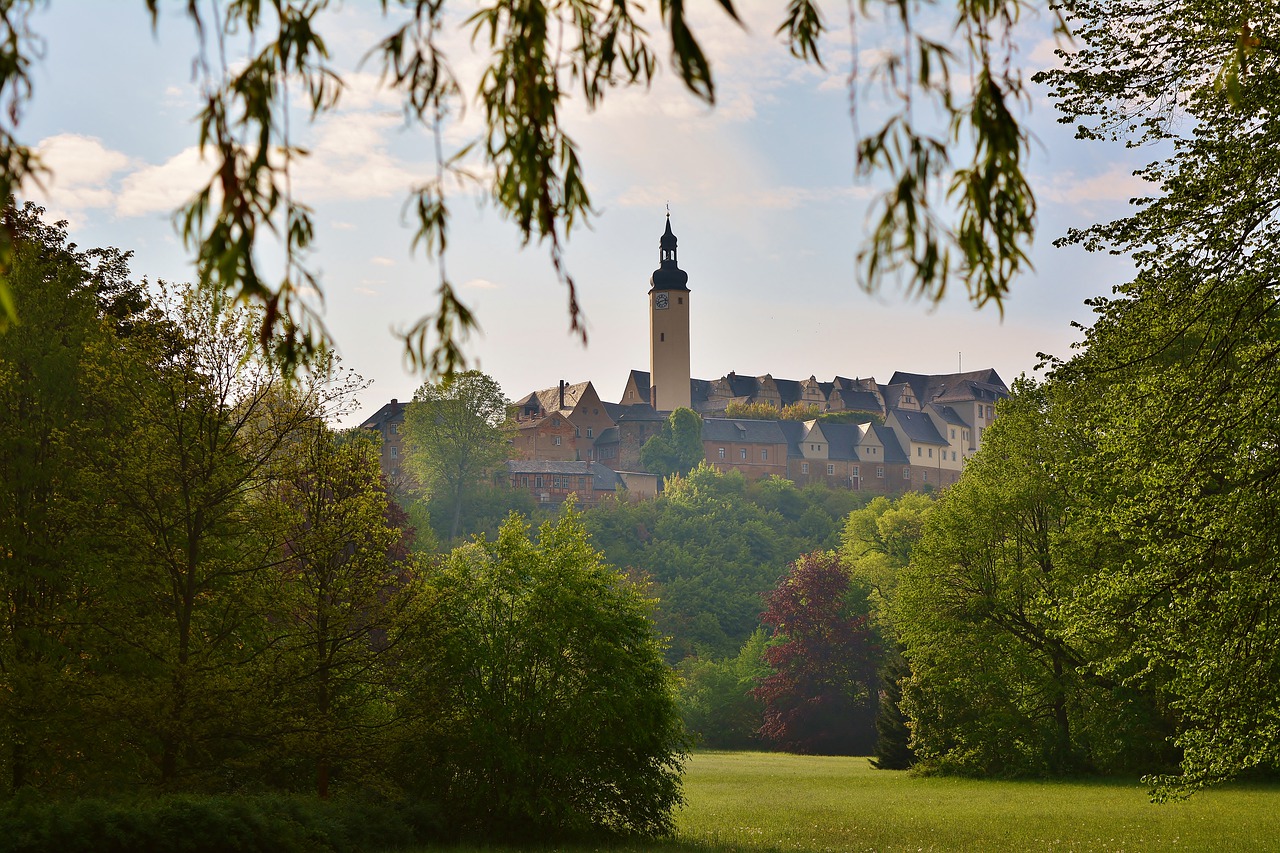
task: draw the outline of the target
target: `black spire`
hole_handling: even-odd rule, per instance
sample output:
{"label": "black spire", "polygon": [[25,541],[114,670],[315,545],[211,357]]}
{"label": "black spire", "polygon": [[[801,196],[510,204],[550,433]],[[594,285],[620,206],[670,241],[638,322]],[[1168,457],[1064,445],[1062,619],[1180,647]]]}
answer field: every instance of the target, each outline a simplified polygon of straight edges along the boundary
{"label": "black spire", "polygon": [[688,290],[687,284],[688,276],[686,272],[679,269],[677,261],[677,239],[671,229],[670,220],[670,215],[668,211],[665,230],[660,240],[660,267],[651,275],[651,290]]}

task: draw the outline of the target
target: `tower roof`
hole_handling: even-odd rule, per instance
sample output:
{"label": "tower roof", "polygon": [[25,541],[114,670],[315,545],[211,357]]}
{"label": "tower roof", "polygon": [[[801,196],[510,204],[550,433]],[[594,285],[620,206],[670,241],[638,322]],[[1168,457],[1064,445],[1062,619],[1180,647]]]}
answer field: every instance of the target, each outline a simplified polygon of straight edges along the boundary
{"label": "tower roof", "polygon": [[671,229],[670,220],[670,215],[668,212],[665,230],[660,240],[660,266],[651,276],[651,290],[687,290],[688,273],[679,269],[677,261],[677,239]]}

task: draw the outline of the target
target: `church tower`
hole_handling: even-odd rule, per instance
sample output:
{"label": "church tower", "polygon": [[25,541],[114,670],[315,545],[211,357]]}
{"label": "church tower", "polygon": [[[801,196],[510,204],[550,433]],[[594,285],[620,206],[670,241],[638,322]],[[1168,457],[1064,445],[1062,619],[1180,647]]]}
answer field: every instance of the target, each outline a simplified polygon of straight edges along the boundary
{"label": "church tower", "polygon": [[660,267],[651,275],[649,295],[649,310],[651,334],[650,357],[650,404],[658,411],[671,411],[678,407],[691,407],[689,294],[687,273],[679,269],[677,262],[677,240],[672,231],[668,211],[665,231],[660,240]]}

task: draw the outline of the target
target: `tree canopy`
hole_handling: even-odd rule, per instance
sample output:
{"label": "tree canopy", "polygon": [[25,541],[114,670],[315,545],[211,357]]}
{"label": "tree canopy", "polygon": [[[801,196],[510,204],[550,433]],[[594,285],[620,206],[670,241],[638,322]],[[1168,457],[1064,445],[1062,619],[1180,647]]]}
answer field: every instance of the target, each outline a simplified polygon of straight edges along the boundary
{"label": "tree canopy", "polygon": [[[387,29],[373,37],[366,54],[386,85],[400,94],[405,115],[422,130],[437,167],[434,176],[405,190],[414,221],[413,245],[440,262],[436,304],[403,335],[411,362],[437,375],[465,368],[464,341],[478,323],[445,272],[453,184],[477,183],[525,241],[543,243],[566,290],[570,329],[585,336],[575,282],[566,259],[567,238],[595,215],[578,145],[565,131],[560,116],[572,98],[593,109],[614,89],[649,85],[664,52],[686,89],[710,105],[717,99],[713,62],[678,0],[659,0],[656,36],[638,4],[497,0],[468,11],[463,24],[485,65],[475,92],[463,92],[442,45],[444,31],[460,14],[444,0],[382,0]],[[881,196],[874,226],[860,257],[865,282],[872,288],[885,276],[902,275],[911,291],[938,300],[950,281],[962,281],[975,303],[1001,302],[1014,275],[1027,265],[1025,252],[1034,228],[1034,201],[1022,170],[1028,144],[1014,105],[1024,96],[1009,37],[1022,9],[1016,0],[954,6],[958,51],[916,26],[912,2],[889,0],[884,15],[895,36],[886,40],[876,75],[889,84],[875,90],[889,102],[884,118],[855,140],[859,175],[884,174],[891,188]],[[176,213],[180,233],[196,264],[200,286],[261,307],[260,341],[286,370],[306,363],[325,347],[324,327],[303,294],[319,288],[319,276],[306,259],[316,234],[311,209],[294,193],[291,174],[303,156],[289,115],[291,90],[311,122],[323,120],[343,98],[344,76],[331,62],[324,35],[329,0],[277,0],[182,6],[197,33],[193,69],[203,93],[195,123],[200,152],[210,160],[209,182]],[[36,0],[6,4],[0,45],[0,199],[7,199],[44,172],[38,158],[21,136],[23,108],[37,95],[41,41],[33,21]],[[819,63],[827,24],[816,0],[792,0],[779,9],[777,33],[801,61]],[[483,119],[476,137],[456,148],[446,147],[445,127],[455,113],[474,105]],[[284,253],[284,273],[273,277],[258,260],[264,245],[274,239]],[[0,274],[0,321],[17,317],[11,286]],[[939,109],[944,127],[916,125],[924,101]],[[872,26],[877,14],[861,7],[850,15],[852,26]],[[0,233],[0,273],[7,268],[9,238]],[[733,0],[717,0],[727,17],[739,21]],[[143,0],[154,22],[162,12],[159,0]],[[856,64],[849,78],[858,104],[858,76]],[[471,171],[467,153],[476,152],[480,168]]]}
{"label": "tree canopy", "polygon": [[509,452],[508,437],[506,430],[508,402],[497,382],[479,371],[465,371],[423,383],[416,392],[406,411],[404,425],[408,467],[427,494],[440,499],[449,516],[448,537],[453,541],[460,534],[465,500],[487,483]]}
{"label": "tree canopy", "polygon": [[704,460],[705,456],[702,440],[702,418],[688,407],[680,407],[673,411],[658,433],[648,439],[641,448],[640,459],[645,469],[664,478],[687,474]]}
{"label": "tree canopy", "polygon": [[427,720],[425,733],[407,746],[420,786],[443,802],[453,824],[482,836],[545,839],[547,834],[582,833],[594,828],[659,836],[673,830],[672,809],[682,801],[680,778],[684,757],[684,734],[675,702],[675,676],[664,663],[661,644],[649,616],[652,604],[643,589],[608,565],[591,546],[578,515],[568,506],[560,517],[539,527],[536,544],[522,518],[510,516],[495,540],[480,540],[454,550],[427,582],[433,590],[418,617],[420,641],[429,647],[419,657],[437,664],[416,674],[445,692],[444,721]]}

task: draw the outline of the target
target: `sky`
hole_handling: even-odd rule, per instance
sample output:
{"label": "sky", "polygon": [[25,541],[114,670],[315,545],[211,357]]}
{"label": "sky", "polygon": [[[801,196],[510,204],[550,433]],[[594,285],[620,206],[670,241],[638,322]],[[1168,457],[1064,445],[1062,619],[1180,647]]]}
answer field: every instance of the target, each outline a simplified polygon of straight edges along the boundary
{"label": "sky", "polygon": [[[1130,198],[1147,192],[1132,172],[1148,160],[1141,151],[1074,140],[1040,87],[1029,85],[1028,119],[1033,135],[1029,173],[1040,206],[1032,270],[1017,280],[1003,310],[973,308],[957,283],[938,306],[907,298],[891,285],[872,295],[859,288],[854,259],[865,238],[877,185],[853,177],[855,136],[847,80],[854,53],[845,3],[828,5],[822,68],[792,59],[773,33],[783,14],[781,0],[738,0],[745,29],[727,19],[715,3],[698,4],[690,19],[711,58],[718,85],[717,105],[710,109],[683,91],[668,65],[660,27],[651,28],[664,63],[652,88],[610,92],[600,110],[571,105],[564,124],[579,145],[596,215],[568,240],[565,264],[578,283],[589,342],[569,333],[565,291],[541,245],[521,246],[517,230],[490,204],[464,188],[455,195],[446,270],[483,330],[465,348],[472,365],[494,376],[510,399],[565,381],[591,380],[604,400],[619,400],[630,369],[648,370],[647,292],[668,205],[691,295],[691,371],[696,378],[713,379],[730,372],[792,379],[873,376],[884,383],[895,370],[929,374],[994,367],[1007,383],[1034,369],[1041,351],[1065,357],[1091,314],[1082,302],[1128,279],[1127,260],[1051,245],[1066,229],[1124,216]],[[174,228],[172,212],[209,178],[197,148],[198,85],[191,72],[198,45],[179,3],[166,4],[154,34],[142,1],[54,0],[34,16],[33,27],[44,40],[43,57],[33,70],[34,96],[20,120],[18,139],[39,149],[54,178],[26,195],[68,223],[72,240],[83,247],[109,245],[133,251],[132,271],[151,280],[193,281],[193,265]],[[320,28],[348,85],[338,109],[312,126],[295,120],[295,135],[311,153],[296,171],[295,192],[315,213],[317,247],[308,264],[321,273],[322,315],[345,366],[369,380],[355,421],[392,398],[408,400],[424,378],[408,369],[396,334],[433,308],[438,266],[411,247],[413,231],[404,208],[409,188],[434,174],[433,139],[404,120],[396,94],[379,85],[375,67],[360,58],[391,27],[372,0],[337,4]],[[1021,27],[1019,61],[1027,74],[1054,62],[1051,22],[1030,15]],[[444,43],[465,91],[473,94],[484,56],[474,50],[458,13]],[[445,131],[445,144],[458,147],[478,132],[480,110],[472,103]],[[856,39],[862,74],[881,48],[874,27],[863,24]],[[874,96],[864,92],[858,100],[862,128],[875,116]]]}

